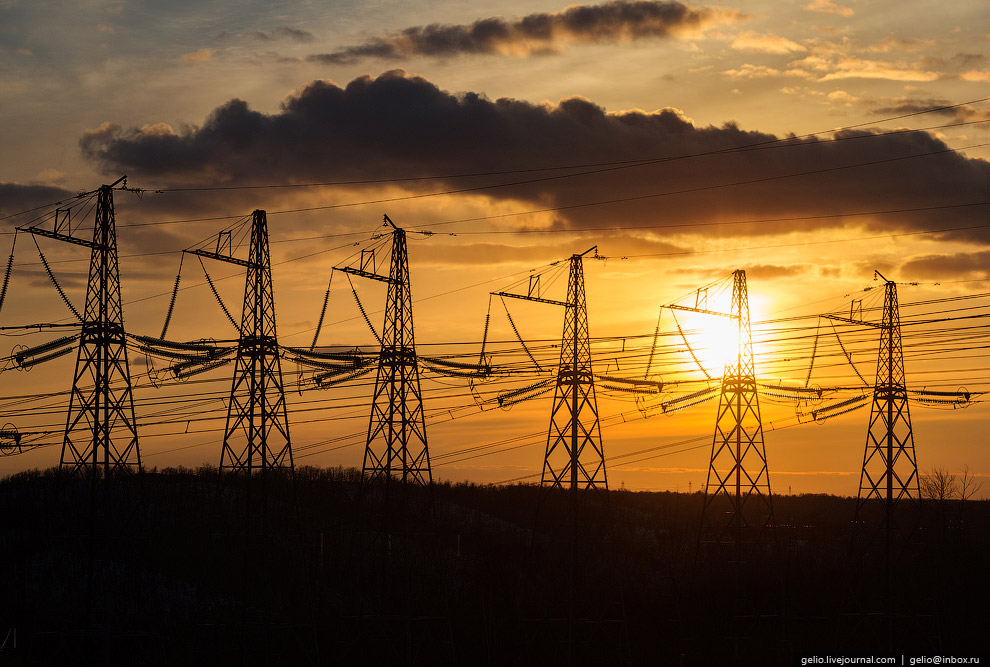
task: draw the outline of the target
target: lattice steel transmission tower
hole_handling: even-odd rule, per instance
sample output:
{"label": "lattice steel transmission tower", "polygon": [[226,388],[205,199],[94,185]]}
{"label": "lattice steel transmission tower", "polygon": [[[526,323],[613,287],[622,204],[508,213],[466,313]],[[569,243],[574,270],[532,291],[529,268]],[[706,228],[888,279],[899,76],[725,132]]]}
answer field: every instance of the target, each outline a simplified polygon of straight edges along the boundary
{"label": "lattice steel transmission tower", "polygon": [[757,389],[749,310],[746,274],[744,270],[736,270],[733,274],[732,306],[729,316],[737,322],[737,353],[735,359],[727,363],[724,370],[702,515],[702,541],[720,545],[762,541],[773,538],[774,518],[771,491]]}
{"label": "lattice steel transmission tower", "polygon": [[583,255],[597,248],[593,248],[580,255],[571,255],[567,297],[556,385],[542,475],[541,484],[552,488],[587,489],[608,489],[607,477],[592,367],[583,268]]}
{"label": "lattice steel transmission tower", "polygon": [[252,228],[248,261],[230,256],[229,236],[220,234],[215,251],[195,249],[186,252],[246,267],[245,288],[239,339],[231,388],[220,465],[221,474],[227,472],[253,474],[293,469],[292,451],[276,327],[275,308],[270,265],[269,242],[266,214],[265,210],[255,210],[252,215]]}
{"label": "lattice steel transmission tower", "polygon": [[607,477],[592,367],[582,258],[589,253],[598,251],[596,246],[580,254],[573,254],[570,259],[567,302],[543,298],[538,294],[539,282],[531,280],[527,296],[499,291],[493,295],[563,306],[565,310],[560,359],[557,372],[555,391],[541,481],[542,486],[553,488],[584,489],[607,489]]}
{"label": "lattice steel transmission tower", "polygon": [[123,177],[112,184],[98,188],[93,241],[79,239],[58,229],[51,231],[33,227],[27,229],[30,233],[89,247],[91,256],[84,315],[81,324],[81,333],[59,468],[62,474],[108,479],[114,475],[141,470],[140,453],[123,323],[116,238],[113,189],[127,178]]}
{"label": "lattice steel transmission tower", "polygon": [[[550,537],[544,557],[549,578],[546,584],[548,599],[532,601],[542,610],[538,614],[549,619],[562,615],[564,636],[559,637],[567,654],[540,656],[537,660],[570,665],[601,662],[605,654],[615,661],[615,645],[600,646],[602,628],[621,628],[624,622],[617,619],[605,620],[606,607],[613,608],[617,602],[601,598],[592,556],[604,541],[589,539],[591,534],[609,530],[611,524],[606,463],[601,435],[592,361],[583,264],[584,257],[593,252],[599,257],[596,246],[569,258],[569,276],[566,302],[541,297],[539,275],[530,276],[527,295],[496,291],[493,295],[555,305],[565,308],[559,362],[553,382],[554,392],[540,487],[551,491],[540,493],[540,511],[546,512],[557,535]],[[555,630],[545,626],[538,632],[543,639]],[[592,492],[604,492],[597,499],[607,502],[594,502]]]}
{"label": "lattice steel transmission tower", "polygon": [[392,229],[391,269],[388,277],[375,273],[374,260],[363,257],[361,268],[339,267],[335,270],[387,283],[388,287],[380,352],[363,464],[364,479],[368,482],[398,480],[425,486],[432,485],[432,477],[418,364],[414,335],[411,291],[405,230],[398,227],[385,215],[384,220]]}
{"label": "lattice steel transmission tower", "polygon": [[884,309],[881,324],[829,315],[830,318],[880,328],[880,336],[876,376],[856,510],[856,523],[860,525],[873,524],[889,535],[903,530],[908,533],[913,527],[899,525],[899,508],[905,501],[917,511],[920,500],[919,479],[906,384],[896,283],[875,272],[885,283]]}

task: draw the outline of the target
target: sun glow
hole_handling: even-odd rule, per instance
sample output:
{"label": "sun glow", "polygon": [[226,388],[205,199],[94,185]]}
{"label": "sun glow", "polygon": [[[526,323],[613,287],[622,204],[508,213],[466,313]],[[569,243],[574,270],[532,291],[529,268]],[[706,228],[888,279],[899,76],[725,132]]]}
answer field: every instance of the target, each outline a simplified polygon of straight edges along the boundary
{"label": "sun glow", "polygon": [[738,352],[738,326],[736,320],[731,318],[699,313],[685,313],[677,314],[686,342],[698,363],[712,378],[721,376],[725,365],[736,360]]}
{"label": "sun glow", "polygon": [[[733,311],[731,282],[724,281],[707,286],[679,300],[677,309],[672,308],[668,311],[675,320],[670,326],[679,332],[678,346],[683,354],[683,361],[694,373],[702,370],[711,378],[721,377],[726,365],[737,363],[740,352],[740,333],[746,336],[745,327],[741,333],[738,321],[729,315]],[[749,312],[751,322],[762,322],[766,310],[766,298],[755,294],[748,294],[746,308]]]}

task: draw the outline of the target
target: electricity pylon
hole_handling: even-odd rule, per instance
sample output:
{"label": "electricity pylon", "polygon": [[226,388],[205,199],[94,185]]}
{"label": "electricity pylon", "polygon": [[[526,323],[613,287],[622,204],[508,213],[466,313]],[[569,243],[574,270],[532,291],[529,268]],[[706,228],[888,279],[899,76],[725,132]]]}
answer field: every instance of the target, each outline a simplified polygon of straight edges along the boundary
{"label": "electricity pylon", "polygon": [[737,323],[736,357],[726,364],[722,377],[720,398],[703,506],[701,540],[719,545],[759,542],[772,538],[774,519],[771,491],[757,390],[749,310],[746,274],[744,270],[736,270],[733,274],[731,313],[719,313],[702,309],[671,305],[676,309],[730,317]]}
{"label": "electricity pylon", "polygon": [[919,479],[906,385],[896,283],[875,272],[886,283],[883,316],[880,324],[833,315],[825,315],[831,319],[878,328],[880,335],[876,376],[856,509],[856,524],[864,526],[871,524],[889,535],[900,532],[911,532],[912,526],[900,525],[898,507],[906,502],[916,509],[920,500]]}
{"label": "electricity pylon", "polygon": [[607,477],[592,367],[582,256],[597,248],[593,248],[580,255],[571,255],[568,289],[555,394],[550,423],[541,484],[552,488],[587,489],[608,489]]}
{"label": "electricity pylon", "polygon": [[[561,577],[560,588],[550,584],[558,598],[550,602],[551,608],[560,602],[566,602],[566,665],[582,664],[588,657],[589,647],[579,633],[579,624],[589,624],[588,615],[598,617],[604,610],[590,601],[587,588],[587,531],[595,529],[594,507],[583,502],[590,491],[608,491],[607,475],[593,374],[583,267],[583,258],[593,251],[598,258],[596,246],[570,257],[567,301],[560,301],[544,298],[539,293],[539,276],[531,276],[526,295],[497,291],[493,295],[561,306],[565,308],[559,363],[556,371],[554,400],[552,406],[540,488],[552,490],[546,498],[566,490],[566,517],[562,545],[566,550],[555,554],[554,568]],[[563,656],[552,656],[559,662]]]}
{"label": "electricity pylon", "polygon": [[237,352],[232,382],[219,471],[250,474],[293,469],[291,444],[275,319],[275,308],[270,265],[269,242],[265,210],[255,210],[252,215],[252,229],[248,261],[230,256],[229,235],[221,234],[218,238],[216,251],[193,249],[186,252],[245,267],[246,271],[244,299]]}
{"label": "electricity pylon", "polygon": [[93,241],[86,241],[57,230],[52,231],[31,227],[27,232],[91,248],[91,258],[81,333],[59,468],[61,474],[108,479],[114,475],[141,470],[140,455],[122,312],[114,212],[113,189],[127,178],[123,177],[113,184],[101,186],[98,191]]}
{"label": "electricity pylon", "polygon": [[880,537],[883,546],[881,587],[888,649],[893,652],[899,591],[895,583],[898,558],[895,553],[895,538],[907,538],[914,530],[920,517],[920,487],[906,385],[896,284],[875,270],[875,275],[885,282],[883,317],[880,324],[828,314],[830,319],[878,328],[880,332],[877,369],[854,524],[856,528],[855,538],[873,546]]}
{"label": "electricity pylon", "polygon": [[919,477],[906,386],[896,284],[877,273],[885,282],[885,297],[876,378],[857,503],[857,521],[867,521],[869,507],[876,499],[883,502],[883,528],[888,533],[898,530],[896,511],[897,505],[903,500],[913,501],[916,506],[920,499]]}
{"label": "electricity pylon", "polygon": [[541,486],[553,488],[567,488],[574,492],[580,489],[608,489],[604,452],[602,442],[592,366],[582,258],[589,253],[598,250],[596,246],[580,254],[571,255],[570,262],[567,301],[563,302],[543,298],[533,292],[538,288],[538,281],[531,281],[527,296],[498,291],[494,295],[551,304],[566,307],[555,391],[541,481]]}
{"label": "electricity pylon", "polygon": [[388,277],[375,273],[373,256],[363,255],[361,268],[339,267],[335,270],[387,283],[388,287],[380,352],[363,464],[363,475],[366,482],[397,480],[427,486],[433,483],[414,335],[411,291],[405,230],[398,227],[385,215],[384,220],[392,229],[391,269]]}

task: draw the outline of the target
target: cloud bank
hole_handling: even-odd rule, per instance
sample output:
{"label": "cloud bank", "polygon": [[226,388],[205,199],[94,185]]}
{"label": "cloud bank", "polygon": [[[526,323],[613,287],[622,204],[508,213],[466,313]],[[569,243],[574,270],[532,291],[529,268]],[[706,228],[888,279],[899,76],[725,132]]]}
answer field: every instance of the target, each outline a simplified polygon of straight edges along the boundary
{"label": "cloud bank", "polygon": [[964,104],[953,104],[950,100],[933,98],[923,99],[899,98],[876,108],[871,111],[874,115],[891,116],[916,113],[930,113],[932,117],[942,117],[959,122],[990,120],[990,111],[976,109],[970,105]]}
{"label": "cloud bank", "polygon": [[327,53],[310,55],[309,60],[326,64],[351,64],[367,58],[399,60],[417,56],[448,56],[482,54],[511,55],[521,57],[559,52],[565,45],[576,43],[612,43],[673,36],[705,29],[719,23],[740,20],[745,15],[734,10],[687,6],[679,2],[667,2],[652,0],[613,0],[600,5],[575,5],[558,12],[531,14],[520,19],[508,20],[498,17],[480,19],[468,25],[448,25],[434,24],[407,28],[397,33],[371,39],[362,44]]}
{"label": "cloud bank", "polygon": [[43,204],[75,200],[75,192],[55,185],[35,184],[25,184],[9,182],[0,182],[0,217],[5,217],[7,225],[17,225],[31,218],[20,216],[15,219],[8,217]]}
{"label": "cloud bank", "polygon": [[[570,97],[553,106],[510,99],[490,100],[476,93],[451,94],[422,78],[392,70],[376,78],[360,77],[342,87],[327,81],[313,81],[285,100],[279,113],[260,113],[236,98],[215,109],[202,124],[177,131],[161,123],[126,130],[109,122],[85,133],[80,142],[84,154],[109,174],[128,173],[133,183],[149,187],[183,184],[269,184],[433,177],[429,180],[390,183],[406,192],[428,192],[497,185],[471,192],[522,210],[554,209],[558,225],[572,228],[669,224],[709,225],[750,220],[767,220],[758,224],[723,225],[711,233],[739,235],[813,229],[854,223],[881,230],[942,229],[981,225],[979,229],[954,232],[961,238],[990,242],[985,205],[936,210],[932,207],[987,201],[990,164],[951,150],[925,131],[883,135],[863,130],[839,132],[834,141],[788,138],[783,147],[775,135],[742,130],[735,125],[697,127],[675,109],[610,113],[588,100]],[[843,214],[893,210],[899,214],[843,218]],[[498,175],[435,178],[442,175],[523,171]],[[772,221],[776,218],[815,216],[816,220]]]}
{"label": "cloud bank", "polygon": [[900,266],[901,273],[920,279],[944,279],[948,277],[956,277],[976,279],[985,279],[990,278],[990,251],[979,251],[971,253],[956,253],[949,255],[927,255],[910,259]]}

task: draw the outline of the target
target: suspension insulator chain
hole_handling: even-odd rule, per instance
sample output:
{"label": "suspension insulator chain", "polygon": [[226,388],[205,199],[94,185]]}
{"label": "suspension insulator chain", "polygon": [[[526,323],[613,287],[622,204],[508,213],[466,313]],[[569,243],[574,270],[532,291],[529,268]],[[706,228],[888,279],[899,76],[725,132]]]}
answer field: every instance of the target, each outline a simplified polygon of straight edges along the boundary
{"label": "suspension insulator chain", "polygon": [[533,364],[539,372],[543,372],[543,368],[539,364],[525,343],[518,329],[515,324],[507,307],[504,302],[504,298],[502,298],[502,303],[511,327],[525,352]]}
{"label": "suspension insulator chain", "polygon": [[804,385],[806,388],[809,385],[811,376],[813,371],[819,338],[821,318],[819,317],[814,341],[809,364],[809,367]]}
{"label": "suspension insulator chain", "polygon": [[479,356],[479,364],[483,365],[485,362],[485,352],[487,341],[487,337],[489,330],[491,311],[491,295],[490,293],[489,298],[488,310],[486,316],[483,333],[480,355]]}
{"label": "suspension insulator chain", "polygon": [[851,354],[846,349],[840,338],[838,331],[836,330],[834,322],[832,322],[831,326],[840,347],[849,364],[853,369],[865,387],[870,385],[869,384],[852,361]]}
{"label": "suspension insulator chain", "polygon": [[366,323],[379,345],[382,345],[382,339],[376,331],[370,320],[364,307],[360,300],[358,295],[348,275],[348,281],[353,295],[359,309]]}
{"label": "suspension insulator chain", "polygon": [[209,286],[217,301],[227,318],[235,329],[240,333],[240,328],[223,302],[214,284],[201,259],[198,258]]}
{"label": "suspension insulator chain", "polygon": [[332,268],[324,300],[318,322],[310,348],[311,352],[315,347],[317,342],[322,328],[328,304],[333,274],[333,270]]}
{"label": "suspension insulator chain", "polygon": [[673,318],[678,331],[690,355],[707,380],[711,380],[712,379],[710,375],[700,362],[685,335],[675,315],[673,315]]}
{"label": "suspension insulator chain", "polygon": [[661,307],[657,322],[648,360],[644,374],[644,379],[649,379],[649,375],[655,355],[656,347],[660,331],[663,308]]}
{"label": "suspension insulator chain", "polygon": [[175,281],[173,290],[160,338],[165,339],[175,304],[180,283],[182,263],[185,253],[180,254],[180,266]]}
{"label": "suspension insulator chain", "polygon": [[11,253],[9,257],[2,285],[0,288],[0,313],[2,310],[12,270],[14,258],[14,248],[16,244],[17,231],[15,230],[13,243],[12,241]]}
{"label": "suspension insulator chain", "polygon": [[83,319],[77,310],[72,304],[63,290],[57,281],[45,257],[38,244],[36,239],[33,240],[38,250],[39,256],[44,267],[52,283],[55,287],[64,302],[81,323]]}

